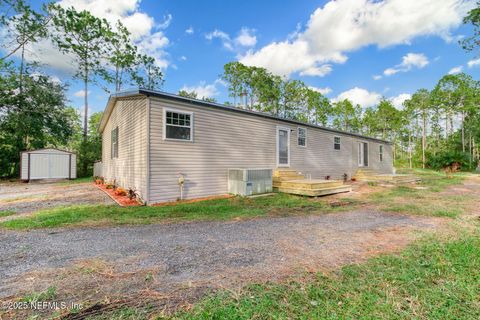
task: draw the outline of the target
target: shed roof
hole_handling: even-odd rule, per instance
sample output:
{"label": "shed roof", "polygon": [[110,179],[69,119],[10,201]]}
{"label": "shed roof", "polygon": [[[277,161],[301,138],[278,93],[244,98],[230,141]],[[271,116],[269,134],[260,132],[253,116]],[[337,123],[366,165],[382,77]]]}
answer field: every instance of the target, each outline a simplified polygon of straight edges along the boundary
{"label": "shed roof", "polygon": [[102,133],[113,109],[115,103],[117,99],[126,97],[141,96],[143,95],[148,97],[151,96],[162,98],[168,100],[183,102],[195,107],[211,107],[229,112],[237,112],[276,120],[292,124],[315,128],[330,132],[357,137],[387,144],[391,144],[391,142],[386,140],[366,136],[358,134],[312,124],[295,120],[287,119],[275,116],[267,113],[256,111],[248,110],[232,106],[228,106],[223,104],[185,97],[161,91],[156,91],[139,88],[140,89],[135,89],[126,91],[122,91],[111,95],[110,96],[99,126],[99,131]]}
{"label": "shed roof", "polygon": [[50,153],[72,154],[76,154],[75,153],[67,150],[65,150],[54,148],[40,148],[42,149],[28,150],[23,151],[20,153],[44,153],[48,151],[54,151]]}

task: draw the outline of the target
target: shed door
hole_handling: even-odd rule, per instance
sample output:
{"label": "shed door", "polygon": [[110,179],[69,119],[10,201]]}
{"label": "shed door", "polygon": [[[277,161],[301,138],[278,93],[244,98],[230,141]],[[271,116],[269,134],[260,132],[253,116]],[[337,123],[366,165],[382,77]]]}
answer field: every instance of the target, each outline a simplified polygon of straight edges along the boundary
{"label": "shed door", "polygon": [[37,153],[31,153],[30,156],[30,179],[46,179],[65,178],[69,178],[70,155],[66,154],[59,154]]}

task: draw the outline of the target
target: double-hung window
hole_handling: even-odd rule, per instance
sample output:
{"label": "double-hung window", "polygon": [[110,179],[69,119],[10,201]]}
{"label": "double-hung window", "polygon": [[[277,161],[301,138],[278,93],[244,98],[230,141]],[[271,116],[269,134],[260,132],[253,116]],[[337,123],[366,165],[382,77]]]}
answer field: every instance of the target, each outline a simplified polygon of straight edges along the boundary
{"label": "double-hung window", "polygon": [[114,127],[116,128],[111,131],[111,158],[118,158],[118,127]]}
{"label": "double-hung window", "polygon": [[335,138],[334,136],[334,149],[336,150],[340,150],[341,148],[341,138],[336,136]]}
{"label": "double-hung window", "polygon": [[383,145],[379,145],[379,160],[382,161],[383,161]]}
{"label": "double-hung window", "polygon": [[303,128],[299,127],[297,132],[298,134],[298,145],[301,146],[306,146],[306,142],[307,132],[306,128]]}
{"label": "double-hung window", "polygon": [[193,141],[193,113],[169,109],[165,109],[164,116],[164,138],[167,139],[189,141]]}

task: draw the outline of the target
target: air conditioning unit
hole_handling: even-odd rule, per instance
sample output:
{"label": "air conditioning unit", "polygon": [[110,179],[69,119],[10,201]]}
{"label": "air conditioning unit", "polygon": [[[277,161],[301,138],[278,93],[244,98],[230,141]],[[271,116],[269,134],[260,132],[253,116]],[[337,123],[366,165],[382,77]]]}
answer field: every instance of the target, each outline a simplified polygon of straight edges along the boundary
{"label": "air conditioning unit", "polygon": [[237,168],[233,169],[228,169],[228,192],[231,194],[246,196],[265,193],[272,192],[272,169],[246,169]]}

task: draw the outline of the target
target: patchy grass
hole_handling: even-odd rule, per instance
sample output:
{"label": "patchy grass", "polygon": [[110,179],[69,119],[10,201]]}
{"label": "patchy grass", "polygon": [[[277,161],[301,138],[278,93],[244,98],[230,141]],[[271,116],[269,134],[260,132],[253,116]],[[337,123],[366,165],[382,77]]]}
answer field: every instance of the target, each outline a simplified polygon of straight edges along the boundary
{"label": "patchy grass", "polygon": [[5,211],[1,210],[0,213],[0,217],[5,217],[10,216],[15,214],[15,211],[7,210]]}
{"label": "patchy grass", "polygon": [[30,195],[26,196],[23,196],[11,198],[4,199],[0,200],[0,203],[8,203],[21,202],[31,200],[47,200],[49,196],[47,195]]}
{"label": "patchy grass", "polygon": [[413,245],[400,255],[390,255],[372,259],[364,264],[344,267],[339,274],[307,276],[301,279],[284,284],[250,285],[240,293],[222,292],[206,299],[191,310],[175,314],[174,318],[189,319],[372,319],[480,319],[479,285],[480,275],[480,239],[478,228],[475,234],[464,235],[454,240],[445,241],[432,236]]}
{"label": "patchy grass", "polygon": [[462,184],[466,176],[465,174],[458,174],[448,177],[445,174],[429,170],[415,170],[415,174],[421,176],[422,182],[415,185],[398,186],[387,190],[383,189],[381,191],[372,193],[368,196],[367,201],[377,206],[382,210],[392,212],[398,212],[410,214],[453,218],[463,213],[467,206],[471,200],[469,197],[454,195],[439,195],[439,193],[446,190],[449,186]]}
{"label": "patchy grass", "polygon": [[43,291],[44,292],[35,292],[28,294],[21,299],[21,301],[31,303],[42,302],[47,301],[51,301],[55,299],[57,295],[56,292],[56,288],[52,286]]}
{"label": "patchy grass", "polygon": [[91,176],[87,177],[77,178],[75,179],[63,181],[58,183],[58,185],[67,185],[76,184],[80,183],[93,182],[93,177]]}
{"label": "patchy grass", "polygon": [[164,221],[205,220],[225,220],[237,218],[248,218],[269,215],[278,215],[307,214],[315,211],[332,212],[346,210],[355,206],[359,202],[352,199],[343,199],[330,204],[327,199],[319,199],[282,194],[276,194],[268,197],[248,198],[237,197],[228,199],[209,200],[195,203],[188,203],[171,206],[147,207],[124,207],[100,205],[94,206],[72,206],[43,210],[31,216],[3,222],[0,226],[11,229],[20,229],[43,228],[77,225],[133,224],[147,224]]}

